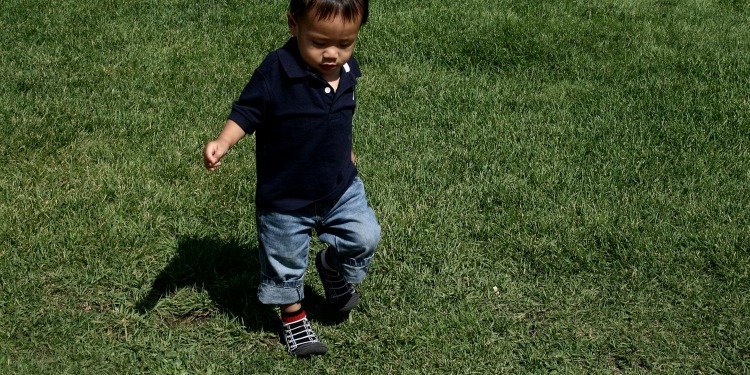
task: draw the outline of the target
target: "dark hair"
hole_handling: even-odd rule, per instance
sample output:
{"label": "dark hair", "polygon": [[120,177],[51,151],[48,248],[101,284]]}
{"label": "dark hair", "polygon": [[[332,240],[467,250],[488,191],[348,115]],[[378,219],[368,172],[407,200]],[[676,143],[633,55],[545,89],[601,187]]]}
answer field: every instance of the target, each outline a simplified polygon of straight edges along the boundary
{"label": "dark hair", "polygon": [[295,19],[306,15],[308,11],[313,11],[314,17],[318,20],[323,20],[341,16],[345,21],[354,22],[361,16],[361,21],[360,25],[364,25],[368,19],[369,9],[368,0],[291,0],[290,3],[289,11]]}

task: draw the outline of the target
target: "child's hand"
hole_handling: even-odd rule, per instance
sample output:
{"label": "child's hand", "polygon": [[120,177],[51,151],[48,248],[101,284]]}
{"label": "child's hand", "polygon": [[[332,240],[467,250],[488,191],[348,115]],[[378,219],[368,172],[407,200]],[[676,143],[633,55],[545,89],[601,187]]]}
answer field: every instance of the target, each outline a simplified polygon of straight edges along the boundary
{"label": "child's hand", "polygon": [[226,123],[224,128],[216,140],[210,142],[205,146],[204,153],[204,165],[207,170],[212,171],[221,166],[220,160],[227,152],[233,146],[245,135],[244,131],[237,123],[230,119]]}
{"label": "child's hand", "polygon": [[207,144],[204,150],[204,167],[210,171],[213,171],[221,165],[220,159],[226,154],[229,148],[226,144],[218,141],[212,141]]}

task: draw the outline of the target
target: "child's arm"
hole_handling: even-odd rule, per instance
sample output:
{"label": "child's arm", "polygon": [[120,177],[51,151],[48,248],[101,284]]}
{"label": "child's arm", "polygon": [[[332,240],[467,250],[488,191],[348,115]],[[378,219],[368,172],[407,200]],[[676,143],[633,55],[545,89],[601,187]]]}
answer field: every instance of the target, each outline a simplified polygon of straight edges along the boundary
{"label": "child's arm", "polygon": [[230,148],[234,146],[245,134],[244,130],[235,122],[229,118],[226,123],[224,128],[216,140],[210,142],[205,146],[204,153],[204,165],[209,171],[213,171],[221,165],[220,161]]}

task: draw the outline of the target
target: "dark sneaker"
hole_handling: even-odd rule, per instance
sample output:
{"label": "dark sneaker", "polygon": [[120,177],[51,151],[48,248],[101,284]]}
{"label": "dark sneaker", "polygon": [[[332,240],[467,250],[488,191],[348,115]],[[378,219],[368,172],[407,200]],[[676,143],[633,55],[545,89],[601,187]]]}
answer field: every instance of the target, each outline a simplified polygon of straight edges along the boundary
{"label": "dark sneaker", "polygon": [[322,255],[325,250],[317,253],[315,264],[323,285],[327,302],[332,309],[339,312],[347,312],[353,309],[360,301],[360,297],[352,285],[345,280],[337,271],[332,271],[325,268],[322,263]]}
{"label": "dark sneaker", "polygon": [[296,322],[283,324],[282,343],[288,347],[288,352],[296,356],[303,357],[314,355],[324,355],[327,351],[327,346],[320,341],[312,329],[306,317]]}

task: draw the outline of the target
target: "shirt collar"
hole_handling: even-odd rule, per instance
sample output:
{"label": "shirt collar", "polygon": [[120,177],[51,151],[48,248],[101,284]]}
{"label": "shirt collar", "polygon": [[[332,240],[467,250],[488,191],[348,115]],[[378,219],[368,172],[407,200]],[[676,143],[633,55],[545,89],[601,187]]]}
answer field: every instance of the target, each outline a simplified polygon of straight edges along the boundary
{"label": "shirt collar", "polygon": [[[278,52],[279,60],[285,72],[289,78],[300,78],[309,76],[312,72],[306,63],[302,59],[298,47],[296,38],[292,36]],[[353,57],[344,65],[342,72],[342,79],[347,75],[352,74],[355,78],[361,76],[361,72],[358,65]]]}

